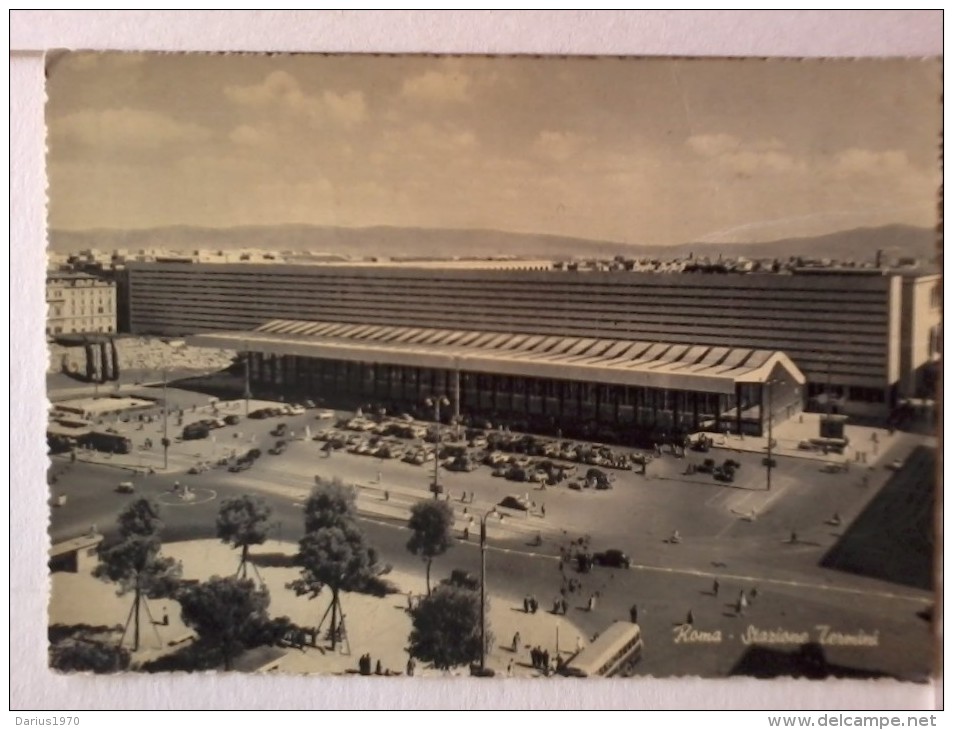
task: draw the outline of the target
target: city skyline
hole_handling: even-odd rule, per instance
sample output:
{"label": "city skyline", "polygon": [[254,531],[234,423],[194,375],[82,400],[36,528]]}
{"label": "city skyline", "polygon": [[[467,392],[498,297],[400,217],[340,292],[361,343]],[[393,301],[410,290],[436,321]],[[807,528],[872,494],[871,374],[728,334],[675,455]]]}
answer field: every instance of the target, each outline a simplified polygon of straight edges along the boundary
{"label": "city skyline", "polygon": [[645,244],[758,241],[898,223],[932,228],[936,217],[939,135],[939,69],[933,61],[772,61],[529,58],[140,54],[78,53],[49,59],[49,225],[54,229],[305,224],[349,227],[388,226],[498,229]]}

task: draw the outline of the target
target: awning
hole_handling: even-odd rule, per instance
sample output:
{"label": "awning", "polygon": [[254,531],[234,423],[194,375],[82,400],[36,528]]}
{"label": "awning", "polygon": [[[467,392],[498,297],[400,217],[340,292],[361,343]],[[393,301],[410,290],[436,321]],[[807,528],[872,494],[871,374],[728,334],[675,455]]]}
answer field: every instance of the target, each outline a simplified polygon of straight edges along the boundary
{"label": "awning", "polygon": [[765,383],[779,365],[799,384],[806,382],[802,373],[783,352],[750,349],[623,340],[529,335],[525,333],[487,332],[359,324],[275,320],[250,331],[217,332],[190,336],[187,342],[195,346],[368,363],[588,382],[717,393],[733,393],[737,383]]}

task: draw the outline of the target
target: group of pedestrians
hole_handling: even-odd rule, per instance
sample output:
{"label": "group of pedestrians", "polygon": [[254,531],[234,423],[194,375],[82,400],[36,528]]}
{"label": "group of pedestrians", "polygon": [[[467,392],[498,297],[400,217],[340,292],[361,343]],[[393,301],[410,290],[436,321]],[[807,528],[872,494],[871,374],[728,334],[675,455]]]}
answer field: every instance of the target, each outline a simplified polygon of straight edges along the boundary
{"label": "group of pedestrians", "polygon": [[[369,653],[366,653],[359,658],[359,671],[362,676],[370,676],[372,673],[371,669],[372,663],[372,659]],[[384,675],[385,673],[380,659],[378,659],[374,668],[373,674],[378,675]]]}
{"label": "group of pedestrians", "polygon": [[535,646],[531,651],[531,659],[533,667],[538,670],[543,671],[547,677],[551,671],[550,656],[548,649],[542,649],[538,646]]}
{"label": "group of pedestrians", "polygon": [[528,596],[524,598],[523,605],[524,613],[530,613],[534,614],[538,611],[539,605],[537,599],[533,596]]}

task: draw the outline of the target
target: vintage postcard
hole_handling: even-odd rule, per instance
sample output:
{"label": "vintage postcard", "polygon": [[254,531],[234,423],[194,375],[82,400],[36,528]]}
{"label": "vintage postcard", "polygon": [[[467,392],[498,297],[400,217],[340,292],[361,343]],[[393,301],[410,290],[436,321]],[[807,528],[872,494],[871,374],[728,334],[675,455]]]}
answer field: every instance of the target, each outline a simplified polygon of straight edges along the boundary
{"label": "vintage postcard", "polygon": [[884,678],[926,683],[937,668],[938,382],[942,344],[938,222],[941,70],[938,60],[808,60],[105,53],[75,52],[47,57],[48,210],[47,341],[50,546],[49,665],[58,672],[225,671],[286,674],[577,678],[628,677]]}

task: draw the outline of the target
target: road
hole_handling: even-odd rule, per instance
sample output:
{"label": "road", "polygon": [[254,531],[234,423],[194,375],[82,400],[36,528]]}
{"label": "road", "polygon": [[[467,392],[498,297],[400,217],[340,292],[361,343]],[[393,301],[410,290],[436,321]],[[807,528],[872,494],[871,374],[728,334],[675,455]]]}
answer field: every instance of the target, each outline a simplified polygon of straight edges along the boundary
{"label": "road", "polygon": [[[925,677],[932,665],[930,627],[915,614],[931,602],[931,593],[819,566],[820,560],[875,495],[890,474],[883,468],[869,472],[866,487],[859,473],[829,474],[809,459],[781,458],[768,492],[756,454],[730,454],[742,464],[735,484],[722,485],[707,475],[684,476],[684,460],[666,456],[653,462],[646,477],[630,472],[617,472],[613,490],[572,492],[561,486],[542,490],[492,477],[485,467],[473,473],[441,473],[441,481],[450,491],[461,531],[469,515],[483,515],[507,493],[528,494],[546,513],[489,520],[488,582],[495,600],[511,601],[513,610],[522,610],[522,597],[533,593],[547,610],[569,574],[582,583],[569,597],[571,620],[593,634],[613,620],[628,618],[629,607],[636,603],[648,646],[638,672],[658,676],[685,674],[728,675],[747,647],[741,639],[749,629],[807,631],[813,636],[823,624],[845,633],[876,633],[877,646],[825,646],[829,661],[909,678]],[[358,504],[369,539],[388,563],[409,570],[423,570],[420,561],[406,552],[406,513],[415,500],[429,499],[430,468],[338,452],[325,458],[314,441],[295,441],[282,456],[265,455],[251,470],[234,475],[219,468],[198,474],[135,475],[137,495],[118,495],[113,487],[131,474],[110,466],[53,459],[54,492],[68,495],[67,504],[53,510],[51,532],[55,542],[85,532],[91,524],[106,532],[122,506],[141,494],[163,504],[164,539],[171,541],[213,536],[218,503],[225,497],[249,492],[263,495],[272,506],[276,539],[296,540],[302,532],[301,506],[317,474],[359,486]],[[587,576],[559,569],[559,548],[588,533],[594,549],[622,548],[634,559],[628,571],[599,568]],[[473,527],[470,542],[461,541],[434,565],[435,580],[457,567],[477,573],[480,559]],[[232,430],[267,446],[266,432],[276,421],[245,422]],[[759,595],[743,616],[736,615],[738,593],[756,587]],[[913,444],[901,439],[882,455],[884,462],[904,457]],[[195,498],[186,504],[170,492],[175,480],[187,484]],[[301,434],[310,415],[282,419]],[[694,638],[681,627],[691,610],[698,633]],[[594,612],[584,610],[589,595],[599,592]],[[843,527],[826,524],[835,511],[842,517]],[[473,503],[458,501],[464,491],[474,493]],[[681,544],[666,541],[678,529]],[[718,596],[711,595],[715,578],[720,582]],[[719,637],[717,646],[697,639]],[[222,430],[218,441],[228,443],[228,431]],[[543,535],[542,545],[534,545],[536,533]]]}

